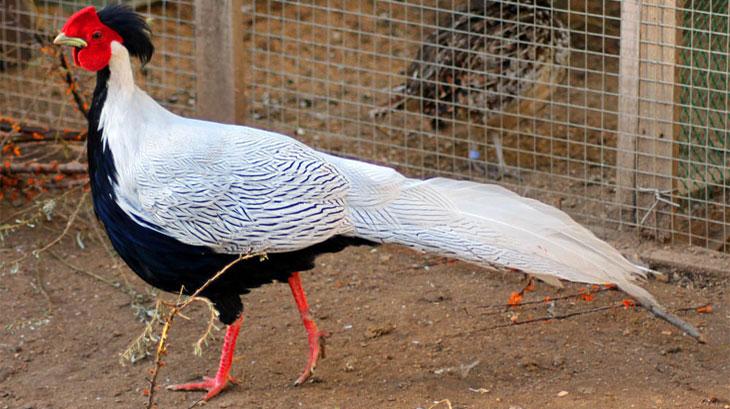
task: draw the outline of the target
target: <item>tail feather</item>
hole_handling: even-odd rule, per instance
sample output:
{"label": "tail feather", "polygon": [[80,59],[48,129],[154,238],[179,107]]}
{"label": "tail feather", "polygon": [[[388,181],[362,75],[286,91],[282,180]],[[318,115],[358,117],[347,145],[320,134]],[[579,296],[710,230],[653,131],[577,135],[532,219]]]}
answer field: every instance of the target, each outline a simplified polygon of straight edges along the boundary
{"label": "tail feather", "polygon": [[[392,170],[371,165],[359,165],[356,171],[350,163],[340,163],[350,170],[354,185],[353,202],[350,209],[350,218],[357,236],[374,241],[399,244],[485,266],[504,266],[524,271],[553,284],[559,279],[594,284],[614,284],[659,317],[664,319],[701,341],[701,336],[695,328],[665,310],[648,291],[636,284],[636,280],[645,278],[649,270],[630,262],[615,249],[561,211],[538,201],[520,196],[500,186],[438,178],[424,181],[404,178]],[[375,206],[358,206],[363,191],[374,195],[373,184],[367,183],[376,176],[381,179],[387,174],[392,175],[391,190],[386,195],[390,199]],[[392,190],[394,184],[398,186],[397,192]]]}

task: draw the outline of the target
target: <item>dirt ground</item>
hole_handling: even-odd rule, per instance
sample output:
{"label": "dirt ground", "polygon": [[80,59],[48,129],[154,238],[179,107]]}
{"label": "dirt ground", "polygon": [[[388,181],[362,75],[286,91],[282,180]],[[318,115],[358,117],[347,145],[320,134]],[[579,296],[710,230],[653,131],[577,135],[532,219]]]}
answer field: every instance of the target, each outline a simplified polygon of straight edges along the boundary
{"label": "dirt ground", "polygon": [[[214,408],[448,408],[649,408],[730,408],[730,259],[717,253],[636,243],[634,236],[612,233],[610,240],[631,255],[645,256],[658,251],[675,255],[673,261],[690,268],[666,269],[668,280],[648,282],[648,287],[667,307],[699,327],[709,342],[703,346],[640,309],[623,309],[621,292],[602,292],[589,302],[579,296],[582,286],[572,284],[560,291],[542,284],[525,296],[526,305],[506,309],[510,294],[526,285],[522,274],[489,271],[461,263],[454,263],[395,247],[355,248],[321,258],[317,269],[302,275],[319,327],[330,332],[326,358],[321,360],[313,381],[297,388],[291,385],[306,361],[306,337],[286,284],[265,286],[244,297],[246,321],[239,340],[233,375],[241,381],[207,405]],[[151,359],[121,365],[119,356],[143,331],[158,294],[138,279],[113,255],[85,204],[77,220],[57,245],[39,255],[12,262],[60,236],[75,203],[58,200],[56,214],[50,222],[39,216],[0,239],[0,409],[143,408]],[[370,18],[356,18],[353,13],[312,14],[297,2],[273,2],[247,23],[246,47],[260,60],[247,97],[251,99],[252,123],[278,129],[330,150],[395,163],[413,175],[431,171],[464,176],[464,142],[445,134],[437,139],[416,114],[397,114],[383,125],[389,137],[367,120],[367,108],[383,101],[416,47],[412,41],[391,41],[391,37],[419,39],[416,25],[396,22],[422,18],[389,1],[366,9]],[[528,125],[515,135],[506,135],[507,162],[538,173],[527,176],[523,188],[552,193],[539,198],[592,221],[612,219],[603,206],[612,195],[614,158],[615,98],[615,74],[598,80],[583,72],[586,65],[598,65],[613,74],[617,69],[612,43],[604,44],[610,57],[595,63],[576,51],[569,83],[554,97],[578,107],[576,112],[554,108],[550,113],[564,124],[552,129],[547,121]],[[209,312],[198,303],[173,325],[168,358],[160,376],[160,386],[214,374],[223,333],[218,330],[201,357],[193,355],[193,344],[205,330]],[[188,408],[201,394],[158,391],[158,408]],[[619,308],[521,325],[512,324],[553,314],[559,316],[615,305]],[[17,208],[1,202],[0,226],[15,223]],[[339,46],[357,41],[364,47],[358,55],[344,53]],[[342,28],[322,35],[323,15]],[[712,303],[711,314],[699,314],[695,308]],[[539,301],[574,294],[553,304]],[[586,115],[582,106],[591,106],[599,115]],[[559,180],[541,186],[548,173]],[[712,266],[708,273],[699,274],[696,267]],[[310,24],[283,24],[296,18]]]}
{"label": "dirt ground", "polygon": [[[558,320],[511,326],[510,322],[548,316],[549,304],[542,302],[509,309],[504,307],[511,293],[526,284],[522,274],[488,271],[461,263],[453,263],[386,245],[378,248],[351,248],[339,254],[321,257],[318,268],[302,276],[319,326],[329,332],[326,358],[321,361],[313,381],[297,388],[291,385],[306,361],[306,336],[286,285],[276,284],[257,289],[245,298],[246,320],[239,340],[233,374],[241,381],[210,403],[207,407],[296,408],[447,408],[447,402],[433,407],[435,401],[447,400],[455,408],[730,408],[730,295],[726,273],[696,274],[681,270],[668,273],[669,282],[650,281],[648,288],[671,310],[713,303],[712,314],[699,314],[693,309],[677,313],[700,328],[709,342],[703,346],[644,311],[620,308]],[[0,245],[0,310],[0,409],[144,407],[150,359],[120,365],[120,354],[144,329],[140,316],[153,307],[156,294],[111,254],[101,239],[85,204],[68,234],[53,248],[15,264],[8,263],[51,241],[62,232],[75,201],[58,205],[53,221],[38,220],[7,235]],[[186,313],[190,321],[178,319],[172,327],[170,353],[160,375],[160,385],[194,379],[215,372],[222,332],[217,332],[201,358],[194,355],[192,344],[206,330],[207,309],[197,305]],[[613,291],[598,293],[590,303],[577,296],[555,302],[552,312],[557,316],[622,303],[623,294]],[[202,395],[198,393],[178,393],[161,390],[157,395],[160,408],[186,408]],[[560,292],[541,283],[524,300],[533,301],[579,293],[581,286],[571,285]],[[612,242],[643,254],[656,250],[650,246],[636,247],[629,236],[616,236]],[[724,255],[693,251],[710,265],[728,266]],[[19,210],[2,204],[3,222]],[[677,251],[677,262],[686,257]]]}

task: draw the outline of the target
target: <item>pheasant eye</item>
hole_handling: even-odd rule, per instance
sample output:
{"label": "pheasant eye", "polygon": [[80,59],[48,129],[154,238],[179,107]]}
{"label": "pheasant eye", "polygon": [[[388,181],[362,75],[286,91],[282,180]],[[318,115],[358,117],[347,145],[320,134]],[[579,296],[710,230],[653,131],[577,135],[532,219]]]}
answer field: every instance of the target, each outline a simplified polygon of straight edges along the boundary
{"label": "pheasant eye", "polygon": [[101,38],[102,36],[102,35],[101,31],[95,31],[92,35],[92,39],[97,40]]}

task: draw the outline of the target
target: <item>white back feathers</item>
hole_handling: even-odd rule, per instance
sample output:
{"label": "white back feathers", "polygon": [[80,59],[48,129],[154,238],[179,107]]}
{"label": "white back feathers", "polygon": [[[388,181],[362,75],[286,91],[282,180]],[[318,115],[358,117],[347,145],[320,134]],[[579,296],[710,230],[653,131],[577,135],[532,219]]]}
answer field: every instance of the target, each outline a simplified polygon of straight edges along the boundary
{"label": "white back feathers", "polygon": [[187,119],[169,113],[134,85],[128,52],[120,44],[114,44],[108,95],[101,118],[106,147],[112,151],[117,172],[115,191],[118,204],[133,219],[187,244],[207,246],[220,253],[280,253],[306,248],[336,235],[348,235],[385,243],[395,243],[485,266],[505,266],[524,271],[556,285],[558,279],[597,284],[615,284],[653,312],[699,339],[697,330],[665,311],[648,292],[634,283],[645,275],[645,269],[635,265],[561,211],[498,186],[439,178],[423,181],[404,177],[393,169],[320,153],[284,135],[255,129]]}

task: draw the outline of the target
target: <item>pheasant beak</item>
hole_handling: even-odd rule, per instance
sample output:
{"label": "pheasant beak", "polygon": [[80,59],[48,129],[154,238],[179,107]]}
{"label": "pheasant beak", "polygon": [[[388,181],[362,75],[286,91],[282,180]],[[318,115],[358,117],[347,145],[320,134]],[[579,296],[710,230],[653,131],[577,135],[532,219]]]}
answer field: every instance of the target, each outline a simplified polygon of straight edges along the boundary
{"label": "pheasant beak", "polygon": [[66,36],[62,31],[54,40],[52,44],[59,45],[77,47],[82,48],[87,46],[87,42],[80,38]]}

